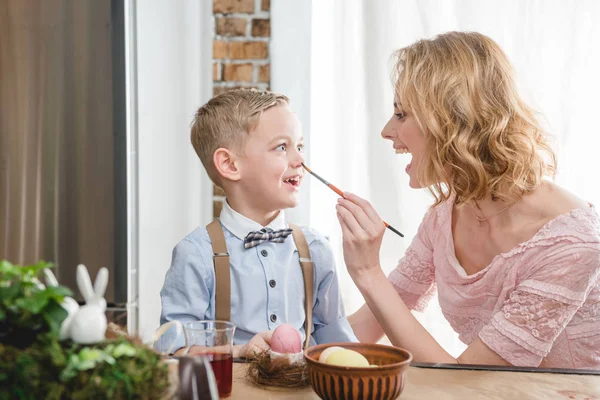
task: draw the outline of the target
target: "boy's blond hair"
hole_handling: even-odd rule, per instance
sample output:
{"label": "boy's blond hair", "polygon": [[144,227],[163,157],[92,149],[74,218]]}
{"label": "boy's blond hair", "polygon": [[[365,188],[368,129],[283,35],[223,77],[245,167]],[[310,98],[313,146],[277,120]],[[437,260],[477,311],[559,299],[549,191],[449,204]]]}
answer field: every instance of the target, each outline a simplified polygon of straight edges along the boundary
{"label": "boy's blond hair", "polygon": [[214,184],[221,188],[220,177],[214,165],[213,156],[218,148],[234,149],[242,153],[248,136],[256,127],[263,112],[272,107],[279,105],[287,105],[289,101],[288,97],[277,93],[252,89],[238,89],[222,93],[214,97],[207,103],[198,109],[192,124],[191,133],[191,141],[196,152]]}

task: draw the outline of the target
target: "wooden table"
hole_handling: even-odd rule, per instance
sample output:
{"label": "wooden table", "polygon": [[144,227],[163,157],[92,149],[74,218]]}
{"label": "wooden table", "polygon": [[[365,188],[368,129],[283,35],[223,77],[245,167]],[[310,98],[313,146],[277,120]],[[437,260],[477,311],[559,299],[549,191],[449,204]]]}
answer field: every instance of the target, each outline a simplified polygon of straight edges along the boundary
{"label": "wooden table", "polygon": [[[399,398],[403,400],[422,399],[442,400],[447,399],[561,399],[584,400],[600,399],[600,375],[583,375],[544,373],[446,369],[409,367],[407,385]],[[310,387],[298,390],[287,390],[255,386],[245,379],[247,365],[235,363],[233,390],[230,400],[267,400],[320,399]]]}
{"label": "wooden table", "polygon": [[[448,369],[442,368],[424,368],[411,366],[408,371],[407,385],[400,397],[401,400],[426,399],[444,400],[451,399],[527,399],[541,400],[552,399],[577,400],[600,400],[600,375],[587,375],[529,372]],[[235,400],[291,400],[300,399],[315,400],[319,399],[310,386],[302,389],[288,390],[276,388],[257,386],[247,381],[245,376],[248,364],[234,363],[232,395],[228,399]],[[173,386],[169,398],[173,398],[177,389],[177,364],[169,364]]]}

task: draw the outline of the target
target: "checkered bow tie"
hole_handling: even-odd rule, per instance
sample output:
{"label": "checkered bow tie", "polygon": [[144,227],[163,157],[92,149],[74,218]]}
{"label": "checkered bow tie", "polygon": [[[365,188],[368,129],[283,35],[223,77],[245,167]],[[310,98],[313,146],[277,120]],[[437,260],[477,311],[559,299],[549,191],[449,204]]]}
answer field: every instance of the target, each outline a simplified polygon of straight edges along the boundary
{"label": "checkered bow tie", "polygon": [[273,230],[269,228],[264,228],[258,231],[251,232],[245,237],[244,242],[244,246],[246,249],[254,247],[264,242],[269,241],[277,243],[283,243],[288,236],[292,233],[292,229],[287,229]]}

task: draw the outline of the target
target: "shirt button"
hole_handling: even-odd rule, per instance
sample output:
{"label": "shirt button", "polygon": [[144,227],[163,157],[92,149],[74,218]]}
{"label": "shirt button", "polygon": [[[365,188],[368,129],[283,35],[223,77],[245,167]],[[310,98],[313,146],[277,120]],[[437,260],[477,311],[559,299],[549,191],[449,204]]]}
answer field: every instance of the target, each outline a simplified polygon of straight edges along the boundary
{"label": "shirt button", "polygon": [[275,288],[276,284],[276,281],[275,280],[271,280],[270,279],[269,284],[271,288]]}
{"label": "shirt button", "polygon": [[268,255],[268,251],[263,249],[262,251],[261,249],[261,254],[262,256],[267,257]]}
{"label": "shirt button", "polygon": [[277,320],[277,316],[275,314],[271,314],[270,319],[271,322],[275,323]]}

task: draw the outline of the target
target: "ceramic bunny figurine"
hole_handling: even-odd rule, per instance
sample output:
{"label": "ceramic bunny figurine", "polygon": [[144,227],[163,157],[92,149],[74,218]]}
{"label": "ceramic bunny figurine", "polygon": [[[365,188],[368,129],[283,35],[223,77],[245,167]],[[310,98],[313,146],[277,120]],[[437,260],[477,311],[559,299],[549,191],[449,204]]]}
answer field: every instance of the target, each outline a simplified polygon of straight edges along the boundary
{"label": "ceramic bunny figurine", "polygon": [[75,343],[84,344],[93,344],[104,340],[107,326],[107,321],[105,313],[106,307],[106,301],[103,296],[105,292],[108,282],[108,270],[104,267],[99,270],[93,287],[87,268],[81,264],[77,268],[77,273],[76,278],[79,289],[86,302],[86,304],[77,310],[66,327],[66,335],[72,339]]}
{"label": "ceramic bunny figurine", "polygon": [[[68,315],[62,323],[61,328],[59,335],[59,340],[63,340],[68,338],[68,328],[75,314],[79,309],[79,305],[76,300],[70,297],[64,297],[63,301],[61,302],[61,306],[67,311]],[[44,269],[45,280],[47,285],[55,287],[59,285],[57,280],[53,272],[49,269]]]}

